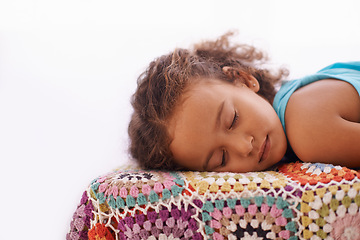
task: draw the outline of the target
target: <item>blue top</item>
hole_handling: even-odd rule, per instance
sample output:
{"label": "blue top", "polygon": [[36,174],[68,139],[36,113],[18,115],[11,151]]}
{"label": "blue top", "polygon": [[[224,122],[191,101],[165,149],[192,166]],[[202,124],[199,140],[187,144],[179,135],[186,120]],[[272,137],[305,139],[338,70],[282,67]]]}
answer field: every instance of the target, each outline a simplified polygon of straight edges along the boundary
{"label": "blue top", "polygon": [[273,102],[273,106],[275,110],[281,121],[283,127],[286,135],[285,126],[285,112],[288,101],[293,92],[298,89],[306,85],[319,80],[332,78],[345,81],[353,85],[360,95],[360,62],[349,62],[347,63],[336,63],[326,67],[314,74],[298,79],[291,81],[285,82],[277,93],[275,97]]}

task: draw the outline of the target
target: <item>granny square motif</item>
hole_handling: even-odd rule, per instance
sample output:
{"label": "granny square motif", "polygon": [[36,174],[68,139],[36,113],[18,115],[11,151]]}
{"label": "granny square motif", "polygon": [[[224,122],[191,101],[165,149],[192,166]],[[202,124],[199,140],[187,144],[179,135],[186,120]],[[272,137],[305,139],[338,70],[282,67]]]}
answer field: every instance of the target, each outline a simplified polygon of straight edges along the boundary
{"label": "granny square motif", "polygon": [[272,171],[241,173],[200,172],[192,171],[166,171],[144,170],[134,167],[123,167],[93,180],[84,193],[73,217],[67,239],[113,240],[126,239],[192,239],[196,240],[205,239],[221,240],[226,239],[312,239],[360,239],[360,174],[356,171],[344,167],[318,163],[314,164],[297,162],[279,165]]}

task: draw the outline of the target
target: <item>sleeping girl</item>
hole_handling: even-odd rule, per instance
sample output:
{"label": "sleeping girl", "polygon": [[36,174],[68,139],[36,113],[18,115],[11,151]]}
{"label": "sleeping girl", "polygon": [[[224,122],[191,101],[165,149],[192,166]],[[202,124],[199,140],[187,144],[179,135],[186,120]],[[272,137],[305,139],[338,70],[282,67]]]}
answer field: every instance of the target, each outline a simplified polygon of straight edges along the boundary
{"label": "sleeping girl", "polygon": [[291,81],[285,81],[287,70],[282,68],[276,69],[267,69],[267,59],[263,52],[249,45],[230,43],[230,37],[234,34],[228,33],[213,41],[200,42],[189,49],[177,49],[152,61],[146,70],[138,79],[137,89],[131,100],[134,111],[129,124],[130,150],[132,157],[138,161],[143,168],[171,170],[221,171],[244,172],[265,170],[287,157],[307,162],[319,162],[356,168],[360,166],[360,62],[336,63],[306,77]]}

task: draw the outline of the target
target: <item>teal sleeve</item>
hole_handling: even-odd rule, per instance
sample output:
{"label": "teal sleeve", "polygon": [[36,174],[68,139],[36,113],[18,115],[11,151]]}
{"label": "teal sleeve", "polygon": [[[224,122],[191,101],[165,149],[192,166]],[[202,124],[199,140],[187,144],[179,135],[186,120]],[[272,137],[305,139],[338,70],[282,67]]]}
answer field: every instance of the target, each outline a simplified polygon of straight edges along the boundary
{"label": "teal sleeve", "polygon": [[287,82],[284,83],[276,95],[273,102],[273,106],[275,110],[279,117],[284,129],[286,134],[285,121],[285,113],[288,101],[291,96],[293,92],[302,87],[316,81],[329,78],[332,78],[345,81],[353,85],[360,95],[360,61],[355,62],[339,63],[335,63],[324,68],[312,75],[306,76],[306,77]]}

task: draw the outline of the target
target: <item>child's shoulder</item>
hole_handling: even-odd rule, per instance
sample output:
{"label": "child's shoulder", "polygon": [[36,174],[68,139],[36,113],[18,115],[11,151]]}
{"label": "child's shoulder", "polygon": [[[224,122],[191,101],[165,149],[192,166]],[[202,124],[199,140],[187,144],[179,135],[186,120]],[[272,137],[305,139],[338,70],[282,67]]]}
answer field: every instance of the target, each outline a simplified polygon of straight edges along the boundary
{"label": "child's shoulder", "polygon": [[[347,82],[336,79],[321,79],[296,90],[289,99],[285,115],[286,131],[289,141],[295,152],[302,160],[309,161],[319,161],[323,159],[326,161],[344,156],[343,152],[351,145],[351,141],[355,141],[351,134],[360,134],[360,125],[355,123],[360,122],[360,101],[359,94],[353,86]],[[337,156],[340,152],[342,156]]]}

